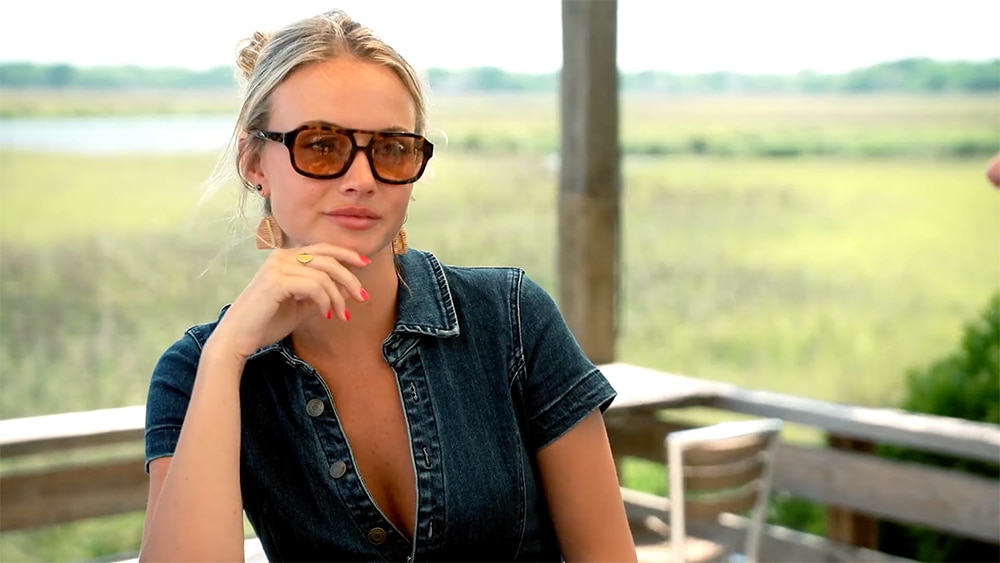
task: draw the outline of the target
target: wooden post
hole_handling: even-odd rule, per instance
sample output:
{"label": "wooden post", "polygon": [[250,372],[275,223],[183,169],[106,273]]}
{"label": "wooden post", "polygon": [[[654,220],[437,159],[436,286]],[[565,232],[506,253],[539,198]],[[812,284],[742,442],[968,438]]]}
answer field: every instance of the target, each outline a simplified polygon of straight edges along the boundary
{"label": "wooden post", "polygon": [[[869,549],[878,550],[878,520],[873,517],[855,512],[830,504],[827,508],[826,514],[828,539],[846,544]],[[850,438],[833,434],[828,434],[828,445],[832,448],[872,454],[875,450],[874,444],[868,441]]]}
{"label": "wooden post", "polygon": [[561,155],[560,162],[558,271],[560,308],[575,336],[591,360],[597,364],[614,362],[617,319],[617,291],[619,267],[619,217],[620,181],[618,80],[616,53],[617,0],[562,0],[563,64],[561,74]]}

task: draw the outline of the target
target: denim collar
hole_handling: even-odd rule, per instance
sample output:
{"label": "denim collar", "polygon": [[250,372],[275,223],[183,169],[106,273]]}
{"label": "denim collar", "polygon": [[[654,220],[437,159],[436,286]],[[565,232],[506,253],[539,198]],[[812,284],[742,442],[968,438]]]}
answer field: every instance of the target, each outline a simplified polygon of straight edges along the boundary
{"label": "denim collar", "polygon": [[405,254],[397,256],[397,264],[401,280],[398,290],[398,318],[393,332],[405,332],[440,337],[458,336],[460,332],[453,299],[442,265],[432,253],[411,249]]}
{"label": "denim collar", "polygon": [[[441,338],[458,336],[460,332],[459,325],[451,292],[442,265],[434,255],[429,252],[409,248],[407,253],[395,257],[400,279],[397,297],[397,319],[393,333],[406,333],[431,336]],[[261,348],[248,357],[248,361],[274,351],[278,351],[289,357],[295,357],[290,334],[280,341]],[[222,311],[221,317],[228,308],[228,304]]]}

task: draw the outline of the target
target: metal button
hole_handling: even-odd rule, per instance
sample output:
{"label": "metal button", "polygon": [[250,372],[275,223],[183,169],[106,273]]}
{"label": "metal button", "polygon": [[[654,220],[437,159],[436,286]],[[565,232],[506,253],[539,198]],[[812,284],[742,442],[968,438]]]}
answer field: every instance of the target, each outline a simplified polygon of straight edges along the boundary
{"label": "metal button", "polygon": [[347,464],[343,461],[337,461],[331,465],[330,470],[330,474],[334,479],[338,479],[342,477],[346,474],[347,468]]}
{"label": "metal button", "polygon": [[368,540],[371,544],[375,545],[379,545],[386,541],[387,535],[385,530],[379,527],[375,527],[368,532]]}
{"label": "metal button", "polygon": [[308,401],[306,407],[307,413],[312,417],[318,417],[323,413],[325,409],[325,405],[323,401],[315,398]]}

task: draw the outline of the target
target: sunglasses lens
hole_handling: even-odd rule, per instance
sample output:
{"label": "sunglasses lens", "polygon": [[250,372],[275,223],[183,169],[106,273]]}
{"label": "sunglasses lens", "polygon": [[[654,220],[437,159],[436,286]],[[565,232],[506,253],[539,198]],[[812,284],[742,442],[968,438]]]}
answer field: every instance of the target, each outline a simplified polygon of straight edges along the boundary
{"label": "sunglasses lens", "polygon": [[352,139],[343,133],[321,129],[305,129],[299,133],[295,139],[294,152],[294,158],[296,166],[303,171],[318,176],[331,176],[341,173],[352,153]]}
{"label": "sunglasses lens", "polygon": [[377,137],[372,140],[372,156],[374,166],[379,176],[388,181],[414,181],[421,171],[424,159],[423,145],[424,140],[419,137],[389,135],[391,136]]}
{"label": "sunglasses lens", "polygon": [[[346,172],[355,153],[355,145],[351,136],[351,130],[344,131],[323,127],[305,127],[294,132],[294,144],[292,148],[293,166],[301,173],[314,178],[335,178]],[[366,148],[377,176],[380,181],[400,184],[412,182],[419,178],[425,164],[425,149],[430,149],[429,143],[419,135],[407,134],[361,132],[372,137]]]}

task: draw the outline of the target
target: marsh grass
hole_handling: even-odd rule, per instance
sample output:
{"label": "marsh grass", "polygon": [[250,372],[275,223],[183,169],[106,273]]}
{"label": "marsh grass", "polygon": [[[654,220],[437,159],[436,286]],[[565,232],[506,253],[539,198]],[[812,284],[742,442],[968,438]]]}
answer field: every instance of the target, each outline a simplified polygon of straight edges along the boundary
{"label": "marsh grass", "polygon": [[[628,154],[623,162],[621,290],[618,355],[621,360],[674,372],[822,399],[878,406],[895,405],[906,370],[923,365],[954,347],[962,326],[1000,285],[1000,199],[986,184],[981,158],[872,158],[847,155],[779,158],[662,153]],[[199,189],[216,156],[78,156],[0,151],[0,418],[142,404],[155,359],[192,324],[214,319],[220,307],[236,296],[265,256],[248,240],[249,227],[232,226],[237,186],[198,208]],[[411,243],[455,265],[518,265],[556,295],[557,172],[548,149],[556,127],[554,98],[438,101],[439,151],[416,191],[407,222]],[[886,142],[906,139],[995,138],[995,103],[965,97],[957,103],[860,98],[815,104],[750,100],[741,109],[724,100],[681,100],[675,105],[623,105],[623,135],[632,142],[685,143],[695,134],[735,139],[742,123],[766,139],[793,138],[808,123],[821,122],[815,138]],[[141,530],[141,513],[0,536],[0,560],[71,560],[135,551]],[[628,462],[624,477],[628,485],[656,492],[664,485],[659,465]],[[711,421],[724,415],[694,411],[690,418]],[[796,440],[816,440],[815,433],[795,431]],[[474,137],[486,143],[474,148],[462,140]]]}
{"label": "marsh grass", "polygon": [[[620,100],[621,150],[627,154],[662,156],[684,154],[767,157],[826,156],[862,157],[911,156],[988,156],[1000,148],[1000,102],[995,95],[917,96],[909,95],[827,96],[673,96],[625,93]],[[430,117],[451,146],[468,150],[557,153],[559,144],[558,98],[555,94],[486,94],[474,96],[448,96],[437,101]]]}
{"label": "marsh grass", "polygon": [[[1000,201],[984,186],[978,161],[793,159],[781,160],[642,157],[625,160],[620,357],[643,365],[808,396],[875,405],[893,404],[902,374],[949,348],[964,321],[1000,280],[996,233],[1000,231]],[[239,291],[263,257],[246,239],[236,248],[229,220],[235,198],[224,194],[195,213],[196,185],[211,159],[194,157],[117,157],[70,160],[71,175],[42,155],[4,153],[0,202],[4,391],[1,403],[4,417],[142,403],[147,376],[157,355],[191,323],[208,320]],[[437,160],[432,175],[417,189],[408,224],[413,245],[433,251],[452,264],[519,265],[555,294],[556,176],[541,157],[451,152]]]}
{"label": "marsh grass", "polygon": [[[683,154],[768,157],[825,156],[869,157],[918,156],[989,157],[1000,145],[1000,100],[995,93],[936,95],[884,94],[854,95],[673,95],[623,92],[620,103],[622,152],[659,156]],[[559,99],[557,93],[497,93],[431,95],[430,116],[434,141],[465,151],[530,153],[545,154],[559,151]],[[0,89],[0,118],[25,117],[68,117],[112,115],[235,114],[238,109],[235,91],[53,90]]]}
{"label": "marsh grass", "polygon": [[87,116],[175,114],[179,115],[233,113],[238,107],[238,98],[234,89],[211,90],[207,89],[187,90],[179,89],[167,90],[121,89],[82,89],[0,88],[0,118],[25,117],[80,117]]}

